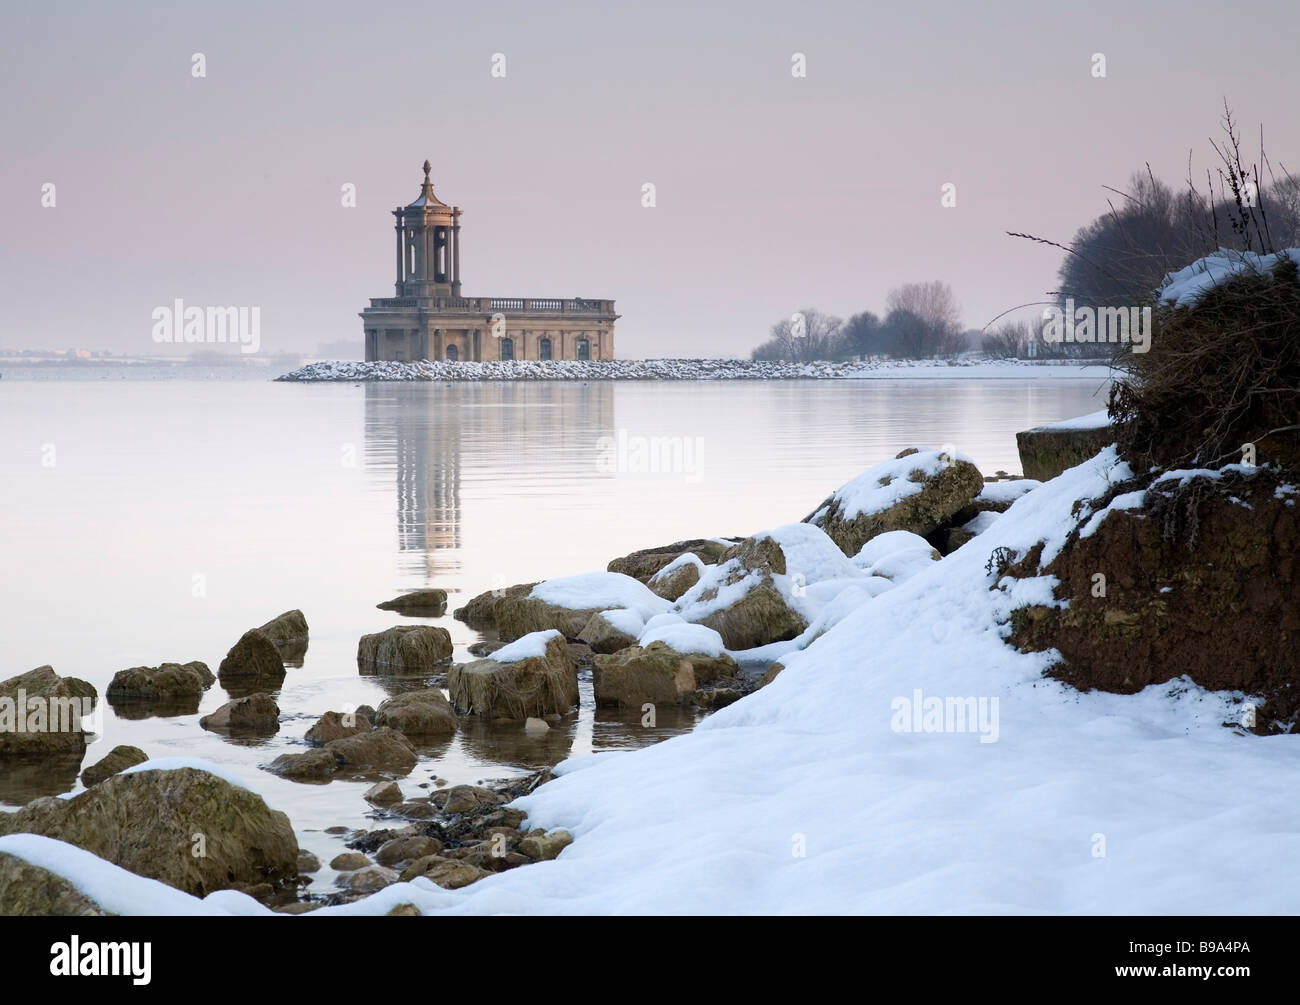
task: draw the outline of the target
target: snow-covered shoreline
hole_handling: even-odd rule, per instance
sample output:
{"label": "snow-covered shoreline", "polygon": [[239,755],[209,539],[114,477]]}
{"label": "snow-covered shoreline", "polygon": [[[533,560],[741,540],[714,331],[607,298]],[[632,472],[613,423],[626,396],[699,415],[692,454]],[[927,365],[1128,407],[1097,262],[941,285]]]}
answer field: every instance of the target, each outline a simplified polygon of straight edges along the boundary
{"label": "snow-covered shoreline", "polygon": [[519,361],[457,362],[435,361],[396,362],[324,361],[311,363],[275,379],[286,382],[429,381],[679,381],[845,379],[1109,379],[1109,369],[1104,361],[1054,361],[992,360],[977,356],[948,360],[786,363],[782,362],[717,359],[659,359],[599,361]]}

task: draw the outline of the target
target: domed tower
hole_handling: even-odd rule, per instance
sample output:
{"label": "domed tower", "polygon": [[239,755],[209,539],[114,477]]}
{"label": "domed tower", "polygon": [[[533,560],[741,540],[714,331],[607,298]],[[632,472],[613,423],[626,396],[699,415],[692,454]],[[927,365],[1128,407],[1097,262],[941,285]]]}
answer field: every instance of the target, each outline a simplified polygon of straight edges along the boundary
{"label": "domed tower", "polygon": [[459,226],[460,209],[441,202],[434,193],[430,177],[431,165],[427,159],[423,164],[424,180],[419,197],[409,205],[394,209],[396,237],[396,296],[401,297],[461,297],[461,285],[459,269]]}

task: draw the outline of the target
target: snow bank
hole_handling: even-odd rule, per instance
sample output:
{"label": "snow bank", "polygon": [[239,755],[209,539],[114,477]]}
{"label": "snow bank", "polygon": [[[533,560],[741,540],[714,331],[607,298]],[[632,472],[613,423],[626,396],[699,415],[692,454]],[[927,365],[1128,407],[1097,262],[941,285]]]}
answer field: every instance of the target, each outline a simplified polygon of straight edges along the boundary
{"label": "snow bank", "polygon": [[543,581],[534,587],[528,596],[559,607],[574,610],[626,608],[635,612],[644,620],[668,610],[670,602],[656,595],[646,585],[631,577],[620,573],[606,572],[595,572]]}
{"label": "snow bank", "polygon": [[1083,430],[1104,428],[1112,424],[1107,410],[1103,409],[1086,415],[1069,418],[1035,428],[1046,430]]}
{"label": "snow bank", "polygon": [[[1040,675],[1052,656],[1019,653],[1003,644],[999,622],[1015,599],[1006,590],[989,590],[988,552],[999,545],[1025,551],[1041,538],[1058,551],[1071,525],[1070,506],[1126,475],[1112,448],[1018,500],[985,536],[893,589],[863,602],[804,652],[794,653],[775,682],[707,719],[691,733],[636,751],[573,759],[561,765],[559,778],[520,801],[532,826],[571,828],[577,840],[553,862],[509,871],[447,896],[448,913],[734,913],[738,912],[1059,913],[1291,913],[1300,891],[1292,863],[1300,853],[1300,808],[1275,796],[1300,785],[1300,737],[1242,737],[1220,725],[1238,714],[1228,698],[1183,683],[1165,684],[1132,696],[1076,692]],[[996,700],[997,742],[982,743],[976,732],[902,732],[898,707],[931,696]],[[1269,805],[1266,821],[1253,808]]]}
{"label": "snow bank", "polygon": [[155,758],[123,769],[119,774],[129,774],[154,770],[175,770],[185,768],[191,768],[207,772],[235,786],[252,791],[246,782],[224,765],[201,758],[194,757],[174,756],[176,757]]}
{"label": "snow bank", "polygon": [[1190,307],[1209,289],[1224,280],[1246,272],[1269,273],[1283,256],[1300,263],[1300,248],[1291,248],[1275,254],[1262,256],[1255,253],[1222,249],[1195,262],[1180,270],[1166,275],[1159,291],[1160,302],[1171,303],[1177,307]]}

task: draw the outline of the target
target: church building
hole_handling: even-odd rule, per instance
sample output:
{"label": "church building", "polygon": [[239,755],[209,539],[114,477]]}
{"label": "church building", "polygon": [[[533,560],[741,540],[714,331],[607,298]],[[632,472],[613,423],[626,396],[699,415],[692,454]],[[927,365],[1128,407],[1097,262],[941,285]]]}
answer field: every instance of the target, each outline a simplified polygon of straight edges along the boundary
{"label": "church building", "polygon": [[435,196],[430,178],[430,162],[424,162],[424,181],[419,197],[409,205],[392,210],[396,220],[396,297],[370,299],[370,306],[361,312],[365,337],[365,359],[401,361],[428,360],[467,361],[508,360],[611,360],[614,356],[614,300],[462,296],[460,270],[461,208],[444,204]]}

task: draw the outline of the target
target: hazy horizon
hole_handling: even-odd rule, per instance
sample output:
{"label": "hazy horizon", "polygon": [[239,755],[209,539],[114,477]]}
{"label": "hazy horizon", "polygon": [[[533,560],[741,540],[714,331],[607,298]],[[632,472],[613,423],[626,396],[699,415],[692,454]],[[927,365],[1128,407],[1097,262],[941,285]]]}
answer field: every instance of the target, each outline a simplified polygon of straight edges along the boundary
{"label": "hazy horizon", "polygon": [[[890,287],[938,278],[952,285],[969,328],[1053,289],[1061,252],[1005,235],[1023,230],[1066,243],[1144,163],[1176,187],[1211,164],[1225,98],[1241,124],[1246,152],[1256,155],[1261,122],[1273,165],[1300,166],[1294,105],[1299,8],[1279,1],[1254,5],[1249,19],[1199,1],[1161,11],[1108,2],[1057,11],[1022,2],[981,9],[922,3],[881,11],[846,3],[546,7],[292,4],[272,8],[240,2],[182,12],[75,4],[4,12],[0,250],[9,301],[0,346],[153,353],[151,310],[172,303],[260,306],[262,351],[313,353],[321,343],[360,340],[360,309],[393,291],[393,207],[415,199],[428,157],[438,197],[464,209],[462,271],[466,296],[614,298],[618,356],[742,356],[766,338],[770,324],[805,306],[843,316],[883,308]],[[943,184],[957,185],[957,207],[940,207]],[[807,77],[791,76],[793,54],[806,55]],[[1092,77],[1092,55],[1106,55],[1106,78]],[[192,53],[205,55],[206,77],[191,76]],[[342,206],[342,185],[356,185],[356,208]],[[645,182],[656,185],[656,207],[641,206]],[[45,184],[56,184],[56,207],[41,206]],[[491,75],[495,53],[505,54],[506,77]]]}

